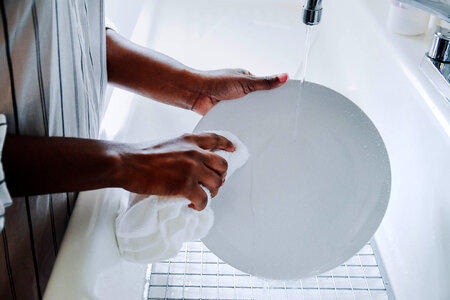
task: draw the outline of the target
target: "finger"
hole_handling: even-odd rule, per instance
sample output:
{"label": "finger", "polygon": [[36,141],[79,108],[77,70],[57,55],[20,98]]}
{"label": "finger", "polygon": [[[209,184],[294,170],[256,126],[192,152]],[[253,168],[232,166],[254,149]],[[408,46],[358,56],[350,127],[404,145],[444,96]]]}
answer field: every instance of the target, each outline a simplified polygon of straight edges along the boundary
{"label": "finger", "polygon": [[213,133],[204,133],[206,134],[191,135],[187,136],[188,140],[204,150],[224,150],[230,152],[235,151],[235,147],[231,141],[220,135]]}
{"label": "finger", "polygon": [[202,157],[203,163],[209,168],[219,175],[221,178],[225,177],[227,169],[228,169],[228,164],[226,160],[220,156],[214,153],[210,152],[205,152]]}
{"label": "finger", "polygon": [[217,194],[219,189],[223,182],[222,178],[223,177],[218,174],[212,170],[205,166],[203,171],[200,175],[199,178],[199,182],[204,186],[210,191],[212,197],[215,197]]}
{"label": "finger", "polygon": [[288,78],[288,74],[284,73],[281,74],[273,76],[261,77],[254,77],[250,79],[254,81],[253,82],[254,90],[268,90],[273,89],[279,87],[284,84],[287,80]]}
{"label": "finger", "polygon": [[197,183],[191,190],[188,197],[187,198],[192,202],[188,206],[196,210],[200,211],[204,209],[206,207],[208,199],[206,194],[204,190]]}

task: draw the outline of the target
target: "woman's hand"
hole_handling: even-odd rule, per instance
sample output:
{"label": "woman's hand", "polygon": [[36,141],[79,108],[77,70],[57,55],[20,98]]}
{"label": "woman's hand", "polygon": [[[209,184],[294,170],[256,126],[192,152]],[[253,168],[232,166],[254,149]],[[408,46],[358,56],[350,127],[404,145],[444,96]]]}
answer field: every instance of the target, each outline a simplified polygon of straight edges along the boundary
{"label": "woman's hand", "polygon": [[279,87],[285,83],[288,77],[286,73],[265,77],[256,77],[246,70],[238,69],[226,69],[211,71],[200,71],[190,68],[171,58],[159,52],[139,46],[127,40],[109,28],[106,33],[107,55],[108,82],[163,103],[195,111],[203,115],[207,113],[219,101],[239,98],[253,91],[273,89]]}
{"label": "woman's hand", "polygon": [[191,134],[157,144],[126,144],[107,141],[59,137],[39,137],[7,135],[2,155],[2,160],[7,186],[12,196],[27,196],[54,193],[83,191],[111,187],[120,187],[139,194],[184,197],[191,201],[190,207],[200,211],[207,205],[207,195],[199,185],[206,187],[214,197],[223,183],[227,169],[227,161],[209,150],[235,151],[235,147],[228,139],[211,133],[195,135]]}
{"label": "woman's hand", "polygon": [[178,196],[186,198],[192,202],[189,206],[197,210],[205,209],[207,202],[207,195],[200,186],[201,184],[208,189],[213,197],[217,194],[220,187],[224,181],[227,169],[227,162],[223,158],[208,150],[217,150],[234,151],[235,147],[230,141],[220,135],[209,133],[211,134],[186,135],[155,145],[150,146],[141,144],[129,145],[123,148],[121,152],[122,161],[121,176],[122,187],[132,192],[142,194],[166,196]]}
{"label": "woman's hand", "polygon": [[240,69],[224,69],[220,70],[199,72],[197,82],[197,93],[193,94],[192,99],[188,99],[192,110],[203,115],[207,113],[214,105],[223,100],[227,100],[236,99],[244,96],[249,93],[259,90],[270,90],[281,86],[287,81],[288,75],[284,73],[275,76],[257,77],[246,70]]}

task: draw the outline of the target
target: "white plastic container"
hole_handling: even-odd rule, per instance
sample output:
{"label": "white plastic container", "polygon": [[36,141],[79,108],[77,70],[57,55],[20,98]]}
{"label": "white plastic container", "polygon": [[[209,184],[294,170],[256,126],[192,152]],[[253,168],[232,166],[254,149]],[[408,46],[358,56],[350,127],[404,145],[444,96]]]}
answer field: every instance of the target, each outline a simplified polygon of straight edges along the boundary
{"label": "white plastic container", "polygon": [[397,0],[391,0],[391,3],[388,18],[388,28],[392,31],[399,34],[406,35],[419,35],[424,34],[427,30],[430,17],[430,14],[421,10],[401,2]]}

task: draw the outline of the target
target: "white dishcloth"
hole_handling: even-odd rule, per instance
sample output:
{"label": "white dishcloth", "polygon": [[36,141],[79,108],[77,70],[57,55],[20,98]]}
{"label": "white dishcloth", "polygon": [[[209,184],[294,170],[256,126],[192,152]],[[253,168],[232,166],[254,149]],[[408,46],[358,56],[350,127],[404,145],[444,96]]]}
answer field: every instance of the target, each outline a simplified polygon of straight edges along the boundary
{"label": "white dishcloth", "polygon": [[[116,219],[116,236],[120,254],[127,260],[140,263],[152,263],[168,259],[175,256],[180,250],[183,243],[203,238],[208,233],[214,222],[214,214],[210,206],[211,195],[209,191],[202,186],[208,197],[208,204],[204,210],[198,211],[188,207],[190,201],[184,198],[140,195],[131,193],[129,198],[122,200],[119,214]],[[235,145],[236,150],[232,152],[220,150],[214,152],[228,161],[227,179],[239,168],[245,164],[249,156],[246,146],[234,135],[225,131],[208,131],[207,133],[215,133],[225,137]]]}

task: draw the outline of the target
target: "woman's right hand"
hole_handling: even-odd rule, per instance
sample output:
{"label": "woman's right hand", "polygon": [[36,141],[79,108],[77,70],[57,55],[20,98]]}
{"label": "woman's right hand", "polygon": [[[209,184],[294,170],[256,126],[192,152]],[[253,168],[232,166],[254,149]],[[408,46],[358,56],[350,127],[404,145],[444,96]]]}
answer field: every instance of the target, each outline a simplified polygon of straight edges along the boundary
{"label": "woman's right hand", "polygon": [[235,146],[227,139],[219,135],[211,133],[204,134],[187,134],[175,139],[169,140],[159,144],[129,144],[123,147],[120,152],[121,164],[119,171],[119,178],[120,186],[129,191],[140,194],[166,196],[178,196],[186,198],[192,202],[189,206],[197,210],[205,209],[207,202],[207,196],[200,184],[208,189],[214,198],[224,181],[228,165],[226,160],[211,151],[214,150],[223,150],[231,152],[235,150]]}

